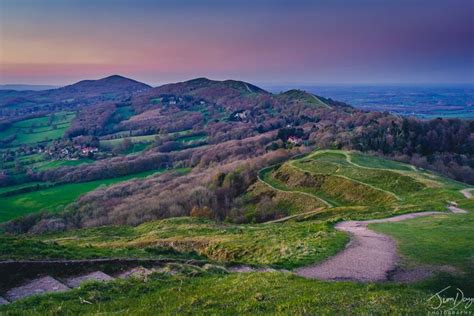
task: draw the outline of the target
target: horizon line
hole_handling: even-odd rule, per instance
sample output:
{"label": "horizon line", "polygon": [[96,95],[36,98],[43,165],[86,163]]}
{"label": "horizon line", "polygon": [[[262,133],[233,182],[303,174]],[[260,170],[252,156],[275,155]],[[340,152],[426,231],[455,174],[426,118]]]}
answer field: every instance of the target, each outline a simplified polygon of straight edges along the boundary
{"label": "horizon line", "polygon": [[[188,79],[180,80],[166,81],[151,83],[122,75],[118,75],[119,76],[146,84],[152,87],[158,87],[166,84],[184,82],[200,78],[206,78],[210,80],[217,81],[233,80],[242,81],[256,85],[266,87],[280,87],[289,86],[312,87],[326,87],[349,86],[474,86],[474,82],[375,82],[340,82],[336,83],[332,82],[270,82],[233,79],[230,78],[226,79],[211,79],[207,77],[200,76]],[[23,85],[28,86],[46,86],[58,88],[74,84],[84,80],[98,80],[117,75],[117,74],[114,74],[94,79],[85,78],[74,82],[63,84],[40,83],[16,82],[0,82],[0,86],[18,85],[19,86]]]}

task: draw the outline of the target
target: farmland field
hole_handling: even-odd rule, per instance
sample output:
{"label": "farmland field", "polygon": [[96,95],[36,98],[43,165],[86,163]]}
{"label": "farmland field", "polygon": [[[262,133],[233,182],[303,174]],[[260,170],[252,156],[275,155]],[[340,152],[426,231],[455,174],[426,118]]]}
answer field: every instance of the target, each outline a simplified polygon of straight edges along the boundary
{"label": "farmland field", "polygon": [[93,160],[85,158],[80,158],[82,159],[72,160],[55,160],[43,161],[36,163],[34,163],[29,166],[33,168],[33,169],[41,171],[51,169],[57,168],[65,166],[75,166],[88,163],[93,163]]}
{"label": "farmland field", "polygon": [[16,138],[8,146],[17,146],[25,144],[31,144],[41,142],[47,142],[52,140],[61,138],[75,116],[75,114],[71,112],[61,112],[56,114],[52,117],[46,116],[24,120],[14,123],[7,130],[0,132],[0,138],[4,139],[9,137],[16,136]]}
{"label": "farmland field", "polygon": [[0,223],[24,215],[45,210],[52,212],[63,209],[63,207],[77,199],[78,197],[103,185],[109,185],[135,178],[142,178],[165,170],[154,170],[141,173],[133,174],[126,176],[80,183],[63,184],[40,190],[31,192],[14,195],[6,197],[0,197],[0,203],[2,206],[0,210]]}
{"label": "farmland field", "polygon": [[100,142],[101,146],[105,145],[106,146],[115,146],[121,143],[126,138],[131,139],[129,140],[133,143],[149,143],[153,142],[158,134],[154,135],[134,136],[133,136],[122,138],[113,139],[107,140],[101,140]]}

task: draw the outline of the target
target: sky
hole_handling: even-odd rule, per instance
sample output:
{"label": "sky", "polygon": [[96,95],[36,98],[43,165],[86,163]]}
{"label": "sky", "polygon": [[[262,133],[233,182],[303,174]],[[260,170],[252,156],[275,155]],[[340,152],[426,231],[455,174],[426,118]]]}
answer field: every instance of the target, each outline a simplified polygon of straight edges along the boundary
{"label": "sky", "polygon": [[0,84],[19,83],[65,85],[84,79],[95,79],[114,74],[119,74],[154,85],[200,77],[243,80],[258,84],[435,84],[474,83],[474,0],[187,0],[0,0]]}

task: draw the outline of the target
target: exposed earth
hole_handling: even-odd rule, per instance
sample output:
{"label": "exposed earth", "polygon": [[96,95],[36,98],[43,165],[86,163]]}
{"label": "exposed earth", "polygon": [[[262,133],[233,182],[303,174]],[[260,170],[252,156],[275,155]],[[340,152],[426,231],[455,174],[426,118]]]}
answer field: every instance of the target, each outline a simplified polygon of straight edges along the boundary
{"label": "exposed earth", "polygon": [[[397,253],[397,246],[395,241],[390,237],[383,234],[372,231],[367,226],[372,223],[396,222],[417,217],[444,214],[440,212],[420,212],[416,213],[406,214],[384,219],[380,219],[361,221],[347,221],[339,223],[335,226],[336,229],[350,233],[352,237],[351,241],[344,250],[335,256],[320,264],[310,266],[301,268],[296,271],[297,274],[304,277],[325,280],[344,280],[368,282],[381,281],[388,281],[391,272],[395,270],[400,259]],[[406,282],[416,281],[421,278],[429,276],[431,273],[423,273],[420,271],[403,271],[403,277],[399,273],[396,277]],[[460,211],[453,211],[454,214]],[[461,211],[465,211],[461,209],[457,209]]]}

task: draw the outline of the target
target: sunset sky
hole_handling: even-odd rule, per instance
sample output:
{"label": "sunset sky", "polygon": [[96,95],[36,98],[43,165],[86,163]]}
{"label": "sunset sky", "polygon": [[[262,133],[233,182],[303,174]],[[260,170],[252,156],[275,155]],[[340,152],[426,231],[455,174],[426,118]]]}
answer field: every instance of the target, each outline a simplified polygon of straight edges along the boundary
{"label": "sunset sky", "polygon": [[162,83],[205,76],[215,79],[239,79],[255,83],[278,84],[339,84],[435,83],[474,83],[474,0],[360,0],[316,0],[312,1],[294,0],[202,0],[128,0],[0,0],[0,83],[67,84],[86,78],[94,79],[113,74],[119,74],[155,85]]}

